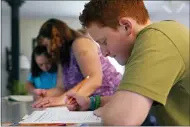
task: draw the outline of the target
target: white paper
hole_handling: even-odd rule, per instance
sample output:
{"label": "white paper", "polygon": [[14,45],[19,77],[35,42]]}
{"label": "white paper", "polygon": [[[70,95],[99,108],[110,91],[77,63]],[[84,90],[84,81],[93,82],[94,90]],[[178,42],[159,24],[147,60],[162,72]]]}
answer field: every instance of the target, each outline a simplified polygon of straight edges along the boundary
{"label": "white paper", "polygon": [[69,112],[68,108],[64,106],[60,106],[58,107],[49,107],[44,110],[48,110],[47,111],[59,112],[63,113],[64,112]]}
{"label": "white paper", "polygon": [[44,110],[40,111],[35,111],[24,120],[19,123],[101,123],[101,118],[98,117],[94,115],[92,111],[83,111],[85,112],[77,111],[69,111],[67,108],[63,107],[57,107],[53,108],[48,108]]}
{"label": "white paper", "polygon": [[23,120],[27,118],[28,118],[29,115],[27,114],[21,119]]}
{"label": "white paper", "polygon": [[15,101],[28,102],[33,101],[33,96],[31,95],[10,95],[9,98],[15,100]]}

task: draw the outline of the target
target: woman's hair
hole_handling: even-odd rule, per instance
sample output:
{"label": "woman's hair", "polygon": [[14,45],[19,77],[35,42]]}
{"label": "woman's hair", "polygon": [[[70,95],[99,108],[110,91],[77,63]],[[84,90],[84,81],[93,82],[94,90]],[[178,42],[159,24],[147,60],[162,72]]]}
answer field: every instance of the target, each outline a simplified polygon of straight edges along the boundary
{"label": "woman's hair", "polygon": [[50,39],[50,47],[52,47],[48,50],[51,50],[49,51],[55,53],[55,57],[57,62],[59,61],[63,64],[69,63],[70,61],[70,51],[72,43],[77,37],[81,36],[79,33],[70,28],[67,24],[60,20],[56,19],[49,19],[44,23],[40,29],[39,33],[37,37],[38,44],[39,42],[40,44],[43,38],[47,38]]}
{"label": "woman's hair", "polygon": [[[48,52],[46,47],[42,45],[39,45],[35,47],[32,54],[31,72],[33,77],[38,77],[43,71],[41,70],[36,62],[36,56],[44,55],[47,59],[51,59],[52,58],[50,54]],[[57,70],[57,65],[52,63],[52,67],[51,68],[48,72],[52,73],[50,72],[56,72]]]}

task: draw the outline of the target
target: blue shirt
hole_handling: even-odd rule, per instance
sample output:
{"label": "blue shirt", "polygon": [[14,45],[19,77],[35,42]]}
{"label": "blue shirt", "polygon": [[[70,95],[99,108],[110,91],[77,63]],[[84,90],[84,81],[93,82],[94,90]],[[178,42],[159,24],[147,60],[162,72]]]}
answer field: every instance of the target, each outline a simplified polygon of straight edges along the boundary
{"label": "blue shirt", "polygon": [[56,86],[57,76],[57,72],[51,73],[47,72],[43,72],[39,75],[41,76],[35,77],[33,77],[31,73],[28,75],[28,77],[27,81],[32,83],[35,87],[35,88],[42,89],[46,89],[55,88]]}

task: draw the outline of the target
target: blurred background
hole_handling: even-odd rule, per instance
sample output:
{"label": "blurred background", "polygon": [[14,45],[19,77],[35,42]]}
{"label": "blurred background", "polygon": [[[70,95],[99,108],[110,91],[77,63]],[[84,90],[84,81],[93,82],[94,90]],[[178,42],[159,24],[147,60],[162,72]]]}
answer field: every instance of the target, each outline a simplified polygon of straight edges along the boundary
{"label": "blurred background", "polygon": [[[17,0],[4,0],[1,4],[1,12],[2,16],[1,25],[2,36],[1,43],[1,65],[2,77],[1,86],[2,96],[6,96],[6,95],[10,94],[9,90],[6,88],[13,87],[9,80],[15,79],[25,83],[30,67],[30,63],[32,50],[35,44],[35,39],[41,26],[44,22],[50,18],[57,18],[65,21],[68,25],[74,29],[80,29],[81,27],[78,17],[80,13],[83,10],[84,4],[89,1],[39,1],[35,0],[35,1],[29,0],[31,1]],[[145,1],[145,4],[149,12],[151,20],[155,22],[163,20],[176,20],[189,27],[189,1]],[[116,67],[118,71],[123,72],[125,68],[116,63],[113,59],[109,58]],[[11,70],[13,72],[11,76],[10,74]]]}

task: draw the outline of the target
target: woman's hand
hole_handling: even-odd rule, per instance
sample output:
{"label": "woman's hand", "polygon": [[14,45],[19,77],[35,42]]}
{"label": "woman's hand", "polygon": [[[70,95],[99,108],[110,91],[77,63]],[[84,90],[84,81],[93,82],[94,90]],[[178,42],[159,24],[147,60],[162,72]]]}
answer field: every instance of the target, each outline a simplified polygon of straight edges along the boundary
{"label": "woman's hand", "polygon": [[65,105],[65,102],[66,96],[61,96],[57,97],[44,97],[39,99],[31,105],[33,106],[31,107],[36,108],[43,108],[57,106]]}
{"label": "woman's hand", "polygon": [[[66,104],[68,105],[66,105],[68,109],[72,111],[75,110],[79,110],[84,111],[89,109],[90,105],[90,98],[88,97],[80,96],[75,93],[71,92],[67,92],[66,94],[67,98],[66,99]],[[75,100],[71,102],[70,102],[70,98],[72,98]]]}

